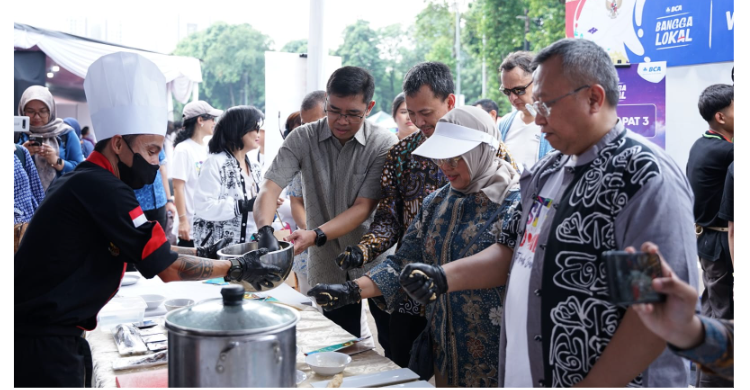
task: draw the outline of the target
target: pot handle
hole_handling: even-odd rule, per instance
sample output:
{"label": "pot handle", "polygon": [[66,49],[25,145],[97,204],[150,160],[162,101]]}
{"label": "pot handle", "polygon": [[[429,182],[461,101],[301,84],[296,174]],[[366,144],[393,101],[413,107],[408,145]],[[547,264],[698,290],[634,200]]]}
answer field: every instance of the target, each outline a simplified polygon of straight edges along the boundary
{"label": "pot handle", "polygon": [[230,352],[242,343],[255,342],[271,342],[271,346],[274,352],[276,364],[279,365],[282,363],[283,359],[278,338],[273,335],[272,335],[256,339],[229,342],[225,348],[220,353],[216,366],[216,370],[219,374],[224,372],[224,367],[223,362],[227,360],[228,354]]}

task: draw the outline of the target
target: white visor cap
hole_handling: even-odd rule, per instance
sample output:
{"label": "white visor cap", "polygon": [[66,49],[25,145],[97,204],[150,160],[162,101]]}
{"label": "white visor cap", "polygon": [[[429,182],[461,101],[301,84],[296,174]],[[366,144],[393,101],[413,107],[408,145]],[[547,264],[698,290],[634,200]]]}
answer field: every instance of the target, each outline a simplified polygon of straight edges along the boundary
{"label": "white visor cap", "polygon": [[494,137],[484,132],[448,122],[438,122],[433,135],[414,151],[413,154],[428,158],[437,159],[445,159],[460,156],[473,149],[483,143],[487,144],[495,150],[498,150],[500,142]]}

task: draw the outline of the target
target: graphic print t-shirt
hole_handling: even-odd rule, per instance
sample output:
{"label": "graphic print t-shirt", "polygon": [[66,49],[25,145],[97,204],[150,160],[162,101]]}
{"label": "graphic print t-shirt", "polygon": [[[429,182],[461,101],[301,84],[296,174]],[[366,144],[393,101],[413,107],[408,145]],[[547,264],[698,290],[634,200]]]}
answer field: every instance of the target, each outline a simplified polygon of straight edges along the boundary
{"label": "graphic print t-shirt", "polygon": [[545,223],[552,223],[547,217],[553,205],[555,196],[560,193],[564,172],[564,168],[553,174],[535,199],[527,218],[524,235],[520,240],[515,252],[513,260],[513,266],[507,286],[508,290],[505,301],[505,323],[507,336],[505,378],[505,387],[533,387],[530,367],[527,336],[528,299],[530,279],[535,252],[537,248],[540,234]]}

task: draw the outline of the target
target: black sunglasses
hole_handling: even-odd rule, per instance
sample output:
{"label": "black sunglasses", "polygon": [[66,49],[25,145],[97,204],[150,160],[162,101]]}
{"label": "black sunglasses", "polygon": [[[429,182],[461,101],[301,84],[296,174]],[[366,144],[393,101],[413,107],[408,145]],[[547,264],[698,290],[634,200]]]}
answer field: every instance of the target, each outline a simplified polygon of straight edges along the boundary
{"label": "black sunglasses", "polygon": [[518,96],[522,96],[526,93],[526,89],[533,83],[533,80],[526,85],[527,86],[522,87],[518,87],[509,89],[505,88],[500,88],[500,89],[506,96],[510,96],[512,92],[513,93],[514,93]]}

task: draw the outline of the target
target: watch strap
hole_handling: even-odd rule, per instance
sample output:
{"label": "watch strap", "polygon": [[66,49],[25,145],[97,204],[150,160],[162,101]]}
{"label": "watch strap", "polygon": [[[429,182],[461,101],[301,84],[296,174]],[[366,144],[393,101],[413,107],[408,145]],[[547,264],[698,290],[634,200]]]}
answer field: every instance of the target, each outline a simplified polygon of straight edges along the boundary
{"label": "watch strap", "polygon": [[325,233],[319,228],[317,228],[313,230],[316,234],[315,243],[315,245],[319,247],[323,246],[326,242],[327,241],[327,237]]}
{"label": "watch strap", "polygon": [[224,280],[228,282],[233,281],[238,281],[242,279],[242,266],[237,258],[233,258],[229,260],[231,264],[226,276],[225,275]]}

